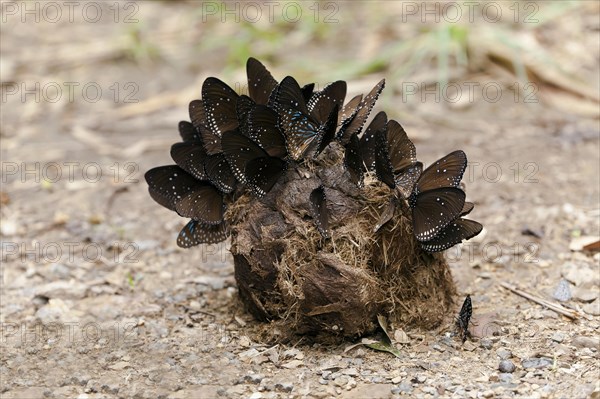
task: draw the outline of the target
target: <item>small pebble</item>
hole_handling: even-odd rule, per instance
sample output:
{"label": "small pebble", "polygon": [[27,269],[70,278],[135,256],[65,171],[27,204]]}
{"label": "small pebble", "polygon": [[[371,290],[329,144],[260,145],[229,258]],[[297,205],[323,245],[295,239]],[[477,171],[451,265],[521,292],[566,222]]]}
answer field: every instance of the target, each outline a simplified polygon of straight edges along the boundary
{"label": "small pebble", "polygon": [[598,337],[594,337],[596,338],[582,336],[578,336],[574,338],[573,337],[572,343],[575,347],[580,348],[593,348],[600,349],[600,338]]}
{"label": "small pebble", "polygon": [[322,378],[321,378],[318,380],[319,384],[324,385],[328,385],[328,381],[326,379]]}
{"label": "small pebble", "polygon": [[523,360],[522,363],[523,368],[532,368],[536,369],[545,368],[551,366],[553,363],[552,359],[542,357],[540,358],[532,358]]}
{"label": "small pebble", "polygon": [[563,302],[569,301],[572,297],[571,291],[570,289],[570,285],[568,281],[564,279],[561,279],[555,289],[553,296],[556,299]]}
{"label": "small pebble", "polygon": [[516,368],[513,362],[509,360],[503,360],[499,363],[499,367],[498,368],[500,372],[505,373],[512,373],[515,369]]}
{"label": "small pebble", "polygon": [[564,340],[565,336],[563,333],[559,332],[556,332],[552,335],[551,339],[556,342],[560,343]]}
{"label": "small pebble", "polygon": [[480,342],[480,346],[485,349],[492,349],[493,345],[493,343],[491,339],[487,338],[483,338]]}
{"label": "small pebble", "polygon": [[503,348],[499,348],[496,353],[500,359],[504,360],[508,359],[512,357],[512,353],[510,350]]}

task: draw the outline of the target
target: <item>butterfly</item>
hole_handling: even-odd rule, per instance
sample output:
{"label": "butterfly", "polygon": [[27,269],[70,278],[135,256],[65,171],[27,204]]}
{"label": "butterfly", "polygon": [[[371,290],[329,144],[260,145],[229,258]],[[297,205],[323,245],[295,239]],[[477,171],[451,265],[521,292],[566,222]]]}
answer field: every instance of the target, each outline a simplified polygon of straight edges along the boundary
{"label": "butterfly", "polygon": [[325,191],[323,186],[319,186],[312,191],[309,198],[310,202],[309,202],[311,214],[318,230],[325,239],[330,238],[329,229],[329,215],[326,203],[326,198]]}
{"label": "butterfly", "polygon": [[365,123],[380,94],[385,86],[385,80],[381,80],[359,104],[351,114],[352,115],[348,117],[343,121],[337,134],[337,138],[345,145],[354,133],[360,134]]}
{"label": "butterfly", "polygon": [[287,155],[287,151],[284,137],[278,126],[278,116],[276,112],[267,106],[261,105],[256,105],[249,113],[247,121],[247,127],[248,131],[246,135],[258,144],[271,156],[284,159]]}
{"label": "butterfly", "polygon": [[217,78],[209,77],[203,82],[202,91],[202,101],[206,118],[206,122],[209,129],[216,135],[220,137],[225,131],[236,129],[238,126],[237,112],[236,108],[239,95],[226,84]]}
{"label": "butterfly", "polygon": [[[193,136],[190,138],[198,139],[204,147],[208,155],[212,155],[221,152],[220,139],[220,135],[218,135],[209,129],[203,102],[200,100],[192,100],[189,105],[189,111],[191,123],[197,132],[197,136]],[[185,132],[182,131],[180,126],[180,133],[184,141],[193,141],[185,139],[190,137],[189,126],[185,126]]]}
{"label": "butterfly", "polygon": [[[336,81],[326,86],[323,90],[316,92],[312,95],[307,103],[307,108],[311,115],[319,124],[323,124],[327,122],[333,109],[337,106],[338,110],[342,108],[345,97],[346,96],[347,86],[345,81]],[[336,111],[335,123],[337,128],[338,115]]]}
{"label": "butterfly", "polygon": [[173,144],[170,151],[172,159],[174,160],[177,165],[197,179],[200,180],[209,180],[209,178],[205,171],[205,163],[207,156],[206,152],[201,142],[193,141],[189,141],[187,142],[182,142]]}
{"label": "butterfly", "polygon": [[202,143],[202,139],[198,131],[195,126],[191,123],[186,121],[181,121],[178,125],[178,129],[181,137],[184,142],[197,142]]}
{"label": "butterfly", "polygon": [[291,77],[286,77],[279,86],[277,95],[275,96],[274,109],[279,113],[279,119],[278,126],[283,133],[286,140],[287,151],[290,157],[294,160],[299,160],[309,152],[313,152],[313,156],[317,156],[334,137],[335,133],[337,118],[337,105],[335,104],[324,123],[320,123],[312,116],[305,102],[300,88],[297,82]]}
{"label": "butterfly", "polygon": [[415,189],[409,197],[408,202],[413,214],[413,230],[417,240],[423,242],[430,241],[459,216],[465,204],[465,193],[458,188],[467,164],[466,155],[460,150],[451,153],[435,162],[422,172],[415,185]]}
{"label": "butterfly", "polygon": [[224,134],[222,138],[222,146],[224,155],[231,168],[237,180],[244,184],[247,184],[254,193],[260,197],[264,196],[273,186],[285,170],[286,164],[284,160],[271,156],[255,142],[238,131],[229,131]]}
{"label": "butterfly", "polygon": [[243,134],[248,135],[248,117],[250,113],[254,108],[256,103],[249,97],[244,95],[238,96],[236,107],[236,111],[238,122],[238,128]]}
{"label": "butterfly", "polygon": [[228,234],[225,222],[215,225],[206,224],[192,219],[185,225],[178,235],[177,240],[177,245],[182,248],[189,248],[201,244],[215,244],[225,240]]}
{"label": "butterfly", "polygon": [[350,180],[354,183],[360,187],[362,187],[364,183],[364,173],[363,160],[361,154],[361,149],[359,140],[356,134],[353,134],[348,142],[345,147],[344,160],[344,167],[348,172],[350,176]]}
{"label": "butterfly", "polygon": [[373,119],[360,139],[361,156],[363,160],[366,170],[371,171],[375,171],[376,167],[375,163],[376,159],[376,151],[379,144],[378,136],[387,130],[387,114],[381,110]]}
{"label": "butterfly", "polygon": [[177,212],[180,216],[189,217],[210,224],[218,224],[222,222],[223,218],[224,206],[222,193],[208,182],[200,182],[191,175],[175,165],[155,167],[146,172],[145,177],[149,187],[149,193],[154,200],[166,208]]}
{"label": "butterfly", "polygon": [[420,243],[421,247],[428,252],[440,252],[471,238],[477,235],[482,231],[483,227],[481,224],[475,221],[462,218],[473,210],[474,204],[470,202],[465,202],[459,218],[455,220],[438,233],[432,240]]}
{"label": "butterfly", "polygon": [[377,177],[392,189],[397,188],[403,197],[406,198],[411,194],[416,183],[422,171],[422,164],[418,163],[416,159],[416,150],[414,145],[398,122],[391,120],[386,124],[386,128],[379,130],[375,133],[374,142],[369,144],[375,145],[375,169]]}
{"label": "butterfly", "polygon": [[266,105],[272,92],[277,87],[277,82],[261,62],[254,58],[250,57],[247,62],[246,68],[247,72],[249,97],[257,104]]}
{"label": "butterfly", "polygon": [[469,321],[472,315],[472,304],[470,296],[471,295],[467,295],[464,301],[458,316],[456,320],[456,327],[458,328],[461,335],[462,342],[464,343],[470,335],[468,328]]}
{"label": "butterfly", "polygon": [[234,191],[236,187],[236,180],[233,172],[225,156],[221,151],[219,153],[208,156],[205,161],[205,171],[210,181],[224,193],[230,193]]}

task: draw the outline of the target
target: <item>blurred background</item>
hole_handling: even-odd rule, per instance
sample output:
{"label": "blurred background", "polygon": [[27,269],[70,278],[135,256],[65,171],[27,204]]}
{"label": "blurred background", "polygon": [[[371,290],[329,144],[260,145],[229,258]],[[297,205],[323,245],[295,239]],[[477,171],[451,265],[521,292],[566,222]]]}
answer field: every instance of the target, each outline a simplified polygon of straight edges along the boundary
{"label": "blurred background", "polygon": [[[594,254],[581,253],[580,239],[596,240],[599,233],[600,3],[593,1],[483,1],[465,2],[377,1],[215,2],[211,1],[27,2],[2,1],[0,78],[2,94],[0,130],[2,167],[1,207],[2,273],[2,322],[89,320],[100,323],[144,315],[149,336],[158,335],[181,317],[177,303],[227,315],[235,291],[227,244],[183,250],[175,246],[175,237],[185,221],[154,203],[147,194],[143,173],[155,165],[170,164],[169,147],[178,140],[177,122],[188,119],[188,102],[199,98],[203,79],[215,75],[240,92],[245,92],[245,62],[250,55],[262,61],[278,81],[291,74],[302,84],[316,82],[319,88],[336,79],[349,82],[348,98],[367,91],[383,77],[387,85],[373,113],[383,110],[403,125],[426,165],[457,148],[465,150],[471,163],[465,176],[467,197],[478,205],[473,215],[487,230],[468,247],[471,255],[451,258],[459,289],[481,294],[501,278],[550,291],[565,274],[565,263],[575,260],[593,268]],[[5,390],[18,389],[20,382],[5,382]],[[600,313],[598,298],[590,311]]]}

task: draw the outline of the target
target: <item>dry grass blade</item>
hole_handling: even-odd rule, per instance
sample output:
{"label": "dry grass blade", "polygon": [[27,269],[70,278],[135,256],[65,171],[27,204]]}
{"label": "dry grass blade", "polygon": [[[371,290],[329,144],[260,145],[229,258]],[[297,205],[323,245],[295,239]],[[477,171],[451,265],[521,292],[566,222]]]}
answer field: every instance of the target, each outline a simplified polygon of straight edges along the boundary
{"label": "dry grass blade", "polygon": [[580,317],[588,318],[579,312],[573,310],[567,309],[560,305],[536,296],[519,289],[512,285],[504,282],[500,284],[503,288],[505,288],[518,295],[537,303],[550,309],[571,319],[576,320]]}

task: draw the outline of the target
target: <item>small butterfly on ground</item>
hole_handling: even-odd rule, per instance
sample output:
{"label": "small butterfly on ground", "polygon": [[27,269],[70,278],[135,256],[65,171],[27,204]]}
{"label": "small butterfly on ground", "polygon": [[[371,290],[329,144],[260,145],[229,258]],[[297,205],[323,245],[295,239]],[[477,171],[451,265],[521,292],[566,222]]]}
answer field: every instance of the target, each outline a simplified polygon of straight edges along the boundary
{"label": "small butterfly on ground", "polygon": [[215,244],[225,240],[228,235],[225,222],[215,225],[206,224],[192,219],[184,227],[177,236],[177,245],[182,248],[189,248],[201,244]]}
{"label": "small butterfly on ground", "polygon": [[470,319],[472,315],[472,304],[470,295],[467,295],[464,301],[458,316],[456,320],[456,326],[459,331],[463,343],[470,337],[470,333],[468,328]]}
{"label": "small butterfly on ground", "polygon": [[312,191],[309,199],[310,201],[309,206],[310,204],[311,215],[318,230],[321,234],[326,239],[330,238],[329,227],[329,213],[326,202],[326,198],[325,191],[323,186],[319,186]]}

